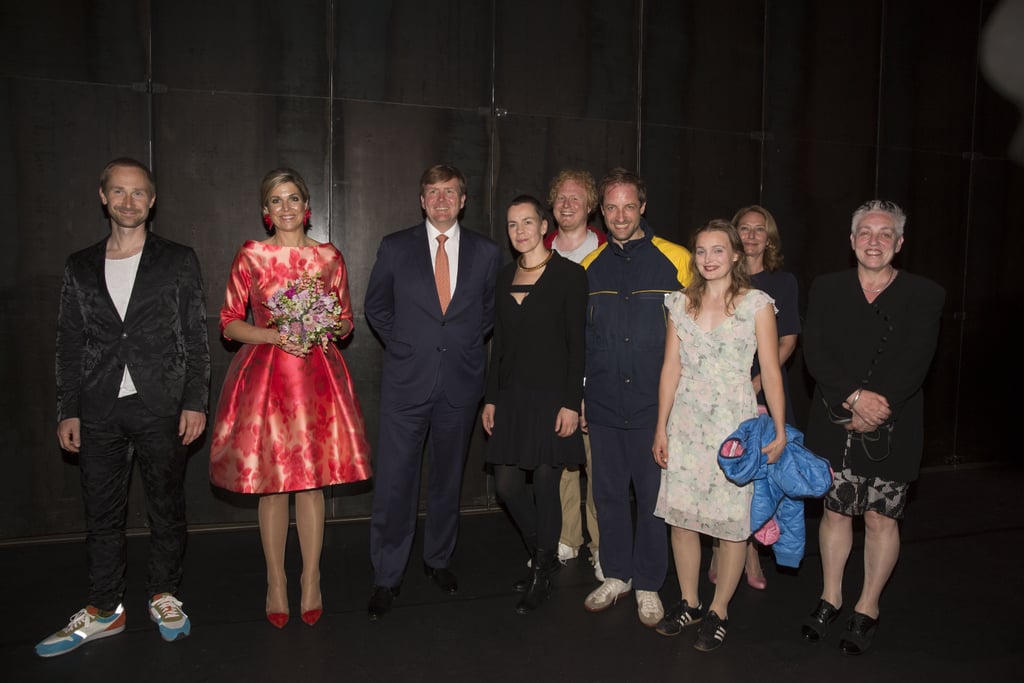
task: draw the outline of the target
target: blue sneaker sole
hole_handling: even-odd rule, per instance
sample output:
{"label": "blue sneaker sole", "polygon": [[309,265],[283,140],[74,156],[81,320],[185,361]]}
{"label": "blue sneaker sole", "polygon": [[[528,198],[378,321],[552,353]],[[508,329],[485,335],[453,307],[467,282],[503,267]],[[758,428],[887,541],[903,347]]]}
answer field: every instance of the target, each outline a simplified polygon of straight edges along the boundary
{"label": "blue sneaker sole", "polygon": [[34,650],[38,656],[45,658],[54,657],[68,653],[90,642],[122,633],[125,630],[123,625],[117,628],[106,631],[75,641],[62,641],[49,646],[37,645]]}
{"label": "blue sneaker sole", "polygon": [[173,642],[177,640],[184,639],[190,635],[191,627],[190,621],[186,621],[183,627],[178,629],[170,629],[158,623],[161,637],[167,642]]}

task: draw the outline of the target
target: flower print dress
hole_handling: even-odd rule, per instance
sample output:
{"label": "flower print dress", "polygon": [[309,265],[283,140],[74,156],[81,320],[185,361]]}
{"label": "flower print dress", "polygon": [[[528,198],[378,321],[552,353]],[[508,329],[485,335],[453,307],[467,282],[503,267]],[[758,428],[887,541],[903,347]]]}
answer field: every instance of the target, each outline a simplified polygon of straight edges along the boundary
{"label": "flower print dress", "polygon": [[[335,344],[329,344],[326,352],[316,345],[304,359],[270,344],[244,344],[232,361],[226,375],[218,403],[210,455],[210,480],[217,487],[243,493],[276,493],[303,490],[368,479],[371,475],[370,454],[362,414],[345,361]],[[233,320],[244,320],[250,308],[255,326],[266,327],[272,314],[263,302],[304,273],[319,273],[327,292],[335,292],[342,309],[341,320],[353,321],[343,256],[331,243],[305,247],[286,247],[247,240],[236,253],[220,316],[220,332]]]}
{"label": "flower print dress", "polygon": [[713,330],[706,332],[685,312],[686,297],[683,291],[666,294],[666,306],[679,339],[681,374],[667,426],[668,462],[663,472],[655,513],[669,524],[726,540],[743,541],[750,537],[750,506],[753,490],[752,485],[738,486],[727,479],[718,464],[717,453],[723,441],[745,420],[758,416],[757,403],[750,377],[751,359],[756,351],[755,313],[766,305],[774,305],[772,299],[761,290],[751,289],[740,300],[734,313]]}

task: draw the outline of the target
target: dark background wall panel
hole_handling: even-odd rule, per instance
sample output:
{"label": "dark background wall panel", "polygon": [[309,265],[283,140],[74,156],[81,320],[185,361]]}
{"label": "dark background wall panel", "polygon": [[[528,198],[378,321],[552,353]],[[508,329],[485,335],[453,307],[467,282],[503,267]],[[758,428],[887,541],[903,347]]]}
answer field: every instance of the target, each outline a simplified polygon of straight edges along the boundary
{"label": "dark background wall panel", "polygon": [[[881,1],[841,0],[837,2],[814,2],[795,7],[790,3],[769,1],[768,60],[766,89],[770,93],[777,88],[779,95],[801,105],[798,109],[788,109],[793,119],[774,121],[770,128],[780,134],[797,138],[871,145],[876,143]],[[769,114],[776,99],[769,95]],[[779,68],[772,65],[780,52]]]}
{"label": "dark background wall panel", "polygon": [[142,81],[145,75],[149,24],[146,1],[102,0],[91,2],[65,2],[61,0],[40,0],[36,2],[6,2],[0,10],[0,43],[6,47],[0,51],[0,74],[15,74],[25,78],[53,79],[122,85]]}
{"label": "dark background wall panel", "polygon": [[496,5],[495,38],[495,89],[497,106],[513,113],[630,121],[635,115],[636,70],[635,29],[636,3],[576,0],[552,3],[541,0],[497,0]]}
{"label": "dark background wall panel", "polygon": [[994,398],[1006,389],[1012,392],[1019,382],[1020,372],[1013,370],[1013,359],[1020,354],[1019,335],[1011,332],[1007,321],[1014,318],[1024,294],[1017,254],[1024,252],[1024,238],[1017,217],[1024,215],[1024,167],[1004,160],[979,159],[972,163],[970,215],[966,228],[966,240],[956,245],[938,246],[963,250],[966,265],[966,276],[962,292],[964,327],[958,374],[957,403],[959,415],[955,455],[972,460],[983,461],[1019,458],[1012,447],[1011,430],[1020,424],[1018,401]]}
{"label": "dark background wall panel", "polygon": [[202,2],[188,0],[179,2],[153,2],[153,79],[169,88],[325,97],[329,94],[329,3],[325,0],[291,0],[285,3],[251,2]]}
{"label": "dark background wall panel", "polygon": [[968,3],[951,3],[934,12],[935,5],[921,0],[910,2],[886,2],[883,18],[884,34],[881,73],[881,100],[879,141],[881,145],[958,154],[971,148],[974,93],[979,77],[976,68],[978,42],[976,33],[965,29],[979,26],[981,18],[978,5]]}
{"label": "dark background wall panel", "polygon": [[760,129],[764,33],[763,2],[752,0],[682,3],[671,0],[657,0],[645,3],[643,82],[642,102],[644,122],[687,126],[701,129],[734,131],[747,133]]}
{"label": "dark background wall panel", "polygon": [[334,3],[335,13],[335,87],[334,96],[338,97],[473,110],[490,100],[491,84],[491,3],[442,0],[426,3],[415,0],[392,0],[372,3],[342,2]]}
{"label": "dark background wall panel", "polygon": [[[587,47],[588,89],[583,99],[576,98],[571,103],[582,101],[586,104],[582,114],[589,118],[621,120],[633,120],[635,116],[638,87],[636,76],[636,67],[638,60],[637,24],[639,20],[641,0],[573,0],[562,4],[557,24],[551,24],[558,27],[584,22],[588,35],[586,41]],[[553,52],[553,64],[562,64],[564,50]],[[564,75],[565,82],[573,82],[574,73],[568,68]],[[543,8],[537,16],[547,16],[550,6]],[[560,82],[551,97],[558,98],[558,92],[563,87]],[[514,6],[514,0],[502,0]],[[579,114],[578,108],[568,113]]]}
{"label": "dark background wall panel", "polygon": [[970,153],[994,159],[1006,159],[1009,145],[1015,130],[1024,125],[1021,110],[1009,102],[991,88],[987,82],[981,81],[978,86],[972,119],[973,127],[973,138]]}
{"label": "dark background wall panel", "polygon": [[744,203],[751,202],[756,198],[758,171],[758,150],[746,134],[649,125],[643,128],[642,166],[641,172],[647,184],[648,200],[646,215],[656,234],[684,245],[689,245],[691,235],[696,228],[713,218],[732,219],[732,212]]}

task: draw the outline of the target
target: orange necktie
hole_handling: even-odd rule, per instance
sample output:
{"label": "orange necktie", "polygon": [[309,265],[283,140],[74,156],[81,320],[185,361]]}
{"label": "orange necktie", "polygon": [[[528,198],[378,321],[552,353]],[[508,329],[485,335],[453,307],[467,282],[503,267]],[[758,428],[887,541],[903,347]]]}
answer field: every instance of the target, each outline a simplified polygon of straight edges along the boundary
{"label": "orange necktie", "polygon": [[451,297],[449,263],[445,247],[448,236],[443,234],[436,236],[439,244],[436,253],[434,275],[435,273],[435,281],[440,302],[442,313],[446,313]]}

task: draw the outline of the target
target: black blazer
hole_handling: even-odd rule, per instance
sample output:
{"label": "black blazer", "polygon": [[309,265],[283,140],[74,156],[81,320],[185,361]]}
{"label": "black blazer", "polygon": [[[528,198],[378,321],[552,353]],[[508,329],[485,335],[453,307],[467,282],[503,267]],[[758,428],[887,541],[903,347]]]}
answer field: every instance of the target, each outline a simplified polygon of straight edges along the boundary
{"label": "black blazer", "polygon": [[853,441],[847,461],[854,474],[907,483],[917,478],[923,450],[923,384],[937,346],[945,291],[932,281],[902,270],[889,286],[871,304],[864,298],[855,269],[819,276],[810,289],[803,339],[803,351],[807,368],[816,382],[805,440],[806,447],[829,460],[834,470],[842,469],[847,430],[831,422],[827,407],[839,404],[861,386],[885,396],[893,413],[893,430],[877,429],[864,443]]}
{"label": "black blazer", "polygon": [[141,400],[152,413],[165,417],[179,414],[184,409],[206,413],[209,399],[210,365],[205,303],[199,263],[193,249],[148,232],[124,321],[120,318],[105,284],[105,258],[107,238],[67,257],[60,299],[56,352],[57,420],[76,417],[94,421],[108,416],[116,400],[126,363]]}

